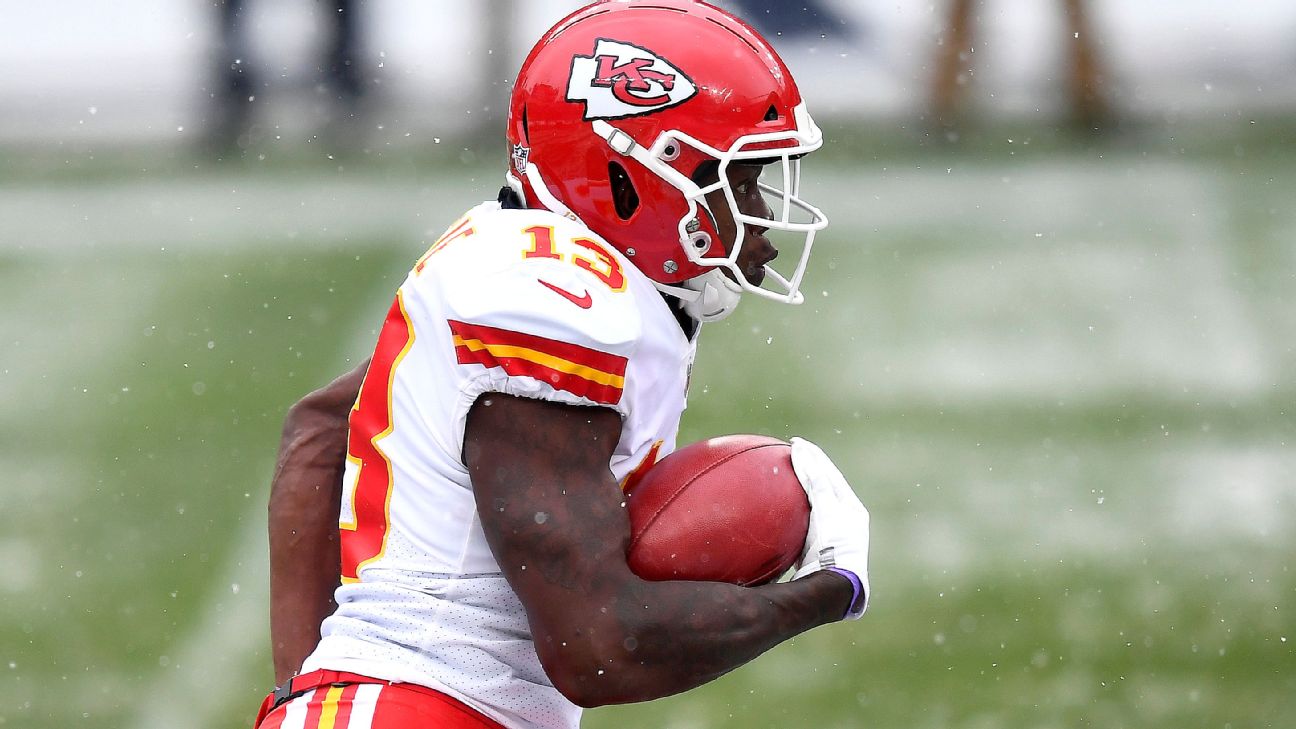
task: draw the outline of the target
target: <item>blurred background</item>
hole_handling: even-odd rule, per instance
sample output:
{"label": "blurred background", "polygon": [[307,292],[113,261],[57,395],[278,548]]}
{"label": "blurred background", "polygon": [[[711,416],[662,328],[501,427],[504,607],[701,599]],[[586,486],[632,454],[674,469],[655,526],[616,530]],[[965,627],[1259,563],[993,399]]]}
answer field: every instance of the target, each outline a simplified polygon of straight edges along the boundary
{"label": "blurred background", "polygon": [[[829,141],[806,165],[807,195],[834,220],[813,257],[802,308],[751,301],[704,337],[681,441],[737,431],[809,436],[833,454],[874,514],[873,608],[862,622],[810,632],[706,687],[666,700],[588,712],[585,727],[1141,727],[1296,727],[1296,300],[1296,5],[1282,0],[941,0],[931,3],[737,0],[726,5],[761,26],[790,63]],[[264,503],[282,415],[296,398],[367,356],[384,310],[411,263],[462,210],[496,193],[506,162],[501,126],[512,74],[539,33],[579,3],[556,0],[226,0],[120,0],[114,3],[0,1],[0,471],[0,727],[247,727],[270,684]]]}

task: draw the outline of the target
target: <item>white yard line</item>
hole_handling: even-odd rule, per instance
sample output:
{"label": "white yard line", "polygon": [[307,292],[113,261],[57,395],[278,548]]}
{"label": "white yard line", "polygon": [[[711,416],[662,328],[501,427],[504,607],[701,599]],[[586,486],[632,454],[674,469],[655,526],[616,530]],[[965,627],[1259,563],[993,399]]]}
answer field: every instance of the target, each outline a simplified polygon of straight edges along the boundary
{"label": "white yard line", "polygon": [[[253,658],[259,656],[268,663],[268,574],[264,502],[262,498],[252,498],[253,506],[242,516],[236,536],[239,546],[221,571],[204,612],[191,632],[180,642],[164,651],[167,665],[158,672],[128,726],[143,729],[201,728],[212,726],[233,713],[231,708],[246,700],[246,713],[249,726],[255,716],[256,700],[247,695],[250,674],[255,676]],[[253,492],[259,497],[265,492],[262,485]]]}
{"label": "white yard line", "polygon": [[[271,463],[257,471],[265,477],[247,486],[251,496],[248,510],[239,518],[237,549],[229,556],[211,590],[211,597],[191,633],[165,651],[168,665],[158,673],[129,726],[138,729],[203,729],[224,724],[244,701],[248,725],[254,719],[259,697],[248,697],[249,677],[263,674],[271,665],[268,610],[269,605],[266,500]],[[373,347],[374,328],[362,322],[347,351],[359,359]],[[337,374],[355,366],[356,358],[337,362]],[[274,686],[264,686],[266,693]]]}

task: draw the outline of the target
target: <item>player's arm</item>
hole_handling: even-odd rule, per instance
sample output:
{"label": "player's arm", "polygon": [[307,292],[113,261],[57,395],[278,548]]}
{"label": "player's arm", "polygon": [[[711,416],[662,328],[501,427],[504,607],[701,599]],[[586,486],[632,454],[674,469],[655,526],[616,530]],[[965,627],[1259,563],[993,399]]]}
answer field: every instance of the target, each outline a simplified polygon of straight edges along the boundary
{"label": "player's arm", "polygon": [[334,610],[333,594],[339,583],[340,565],[338,525],[341,485],[347,445],[347,419],[368,365],[368,359],[359,367],[300,400],[288,412],[283,429],[269,503],[270,590],[272,651],[276,685],[294,675],[319,642],[321,622]]}
{"label": "player's arm", "polygon": [[631,573],[625,559],[631,532],[622,494],[608,466],[621,431],[620,415],[610,409],[572,406],[489,393],[479,398],[468,415],[464,452],[486,537],[508,580],[525,606],[539,658],[555,686],[574,703],[587,706],[647,700],[683,691],[720,676],[784,640],[813,627],[841,619],[854,595],[850,582],[840,575],[822,572],[794,582],[750,588],[721,583],[676,581],[646,582]]}

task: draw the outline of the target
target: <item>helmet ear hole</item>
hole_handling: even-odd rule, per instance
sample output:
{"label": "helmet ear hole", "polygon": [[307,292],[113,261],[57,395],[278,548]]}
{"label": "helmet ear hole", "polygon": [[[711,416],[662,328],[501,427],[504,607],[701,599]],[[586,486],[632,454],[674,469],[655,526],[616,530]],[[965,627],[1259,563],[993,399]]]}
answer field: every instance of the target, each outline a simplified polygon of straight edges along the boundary
{"label": "helmet ear hole", "polygon": [[629,220],[638,209],[640,202],[637,192],[626,170],[618,163],[614,161],[608,163],[609,181],[612,193],[613,203],[618,217],[622,220]]}

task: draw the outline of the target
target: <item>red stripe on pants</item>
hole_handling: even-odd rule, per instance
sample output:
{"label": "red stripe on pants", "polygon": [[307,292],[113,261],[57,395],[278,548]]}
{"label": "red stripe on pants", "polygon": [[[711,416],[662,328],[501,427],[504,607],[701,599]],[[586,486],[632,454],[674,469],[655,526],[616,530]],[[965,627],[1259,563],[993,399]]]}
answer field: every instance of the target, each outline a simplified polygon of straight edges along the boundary
{"label": "red stripe on pants", "polygon": [[327,686],[322,686],[316,690],[307,707],[307,711],[304,726],[307,729],[317,729],[321,718],[323,703],[327,695]]}

